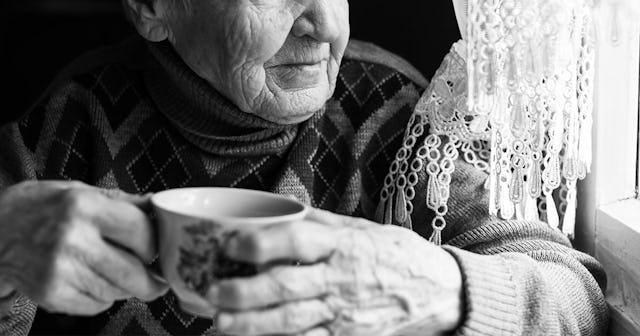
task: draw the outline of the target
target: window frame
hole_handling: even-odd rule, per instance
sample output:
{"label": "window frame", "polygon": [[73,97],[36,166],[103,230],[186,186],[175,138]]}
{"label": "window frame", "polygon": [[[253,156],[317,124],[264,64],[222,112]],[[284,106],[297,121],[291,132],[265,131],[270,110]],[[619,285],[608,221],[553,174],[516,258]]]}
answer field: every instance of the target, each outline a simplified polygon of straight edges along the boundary
{"label": "window frame", "polygon": [[[594,10],[598,37],[597,48],[594,119],[594,151],[592,173],[580,186],[580,203],[578,217],[580,227],[576,240],[577,247],[595,256],[602,264],[608,276],[608,285],[606,295],[611,311],[610,335],[640,335],[640,237],[640,201],[637,197],[637,185],[640,178],[640,167],[638,167],[639,147],[640,40],[640,20],[633,19],[631,14],[620,7],[620,0],[602,0]],[[617,44],[613,40],[614,32],[620,33]]]}

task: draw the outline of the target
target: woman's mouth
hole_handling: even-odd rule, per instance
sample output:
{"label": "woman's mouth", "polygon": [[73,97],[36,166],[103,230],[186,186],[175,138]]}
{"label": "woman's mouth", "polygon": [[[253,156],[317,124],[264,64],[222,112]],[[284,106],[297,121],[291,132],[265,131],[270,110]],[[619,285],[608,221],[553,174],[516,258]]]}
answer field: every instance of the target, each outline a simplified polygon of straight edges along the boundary
{"label": "woman's mouth", "polygon": [[267,74],[271,75],[278,85],[283,89],[288,90],[309,88],[316,86],[326,80],[327,68],[327,60],[321,60],[316,62],[306,62],[286,63],[266,68]]}

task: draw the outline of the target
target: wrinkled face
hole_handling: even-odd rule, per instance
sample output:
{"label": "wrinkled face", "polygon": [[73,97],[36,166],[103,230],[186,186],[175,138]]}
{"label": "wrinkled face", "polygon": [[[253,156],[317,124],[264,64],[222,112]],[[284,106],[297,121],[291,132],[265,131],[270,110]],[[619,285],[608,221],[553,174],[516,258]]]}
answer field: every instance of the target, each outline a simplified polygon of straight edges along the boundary
{"label": "wrinkled face", "polygon": [[323,106],[334,90],[340,62],[349,39],[348,0],[193,0],[185,10],[177,9],[178,13],[169,20],[171,35],[170,40],[178,53],[191,69],[245,112],[254,114],[271,121],[282,124],[297,123],[307,119]]}

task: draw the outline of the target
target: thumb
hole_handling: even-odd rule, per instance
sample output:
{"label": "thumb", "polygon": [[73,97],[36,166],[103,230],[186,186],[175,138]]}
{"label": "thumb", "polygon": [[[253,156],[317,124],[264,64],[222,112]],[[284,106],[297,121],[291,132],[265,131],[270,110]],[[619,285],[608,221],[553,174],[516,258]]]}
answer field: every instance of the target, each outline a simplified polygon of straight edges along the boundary
{"label": "thumb", "polygon": [[109,189],[97,188],[98,192],[110,199],[122,201],[129,203],[139,208],[145,212],[151,210],[151,201],[152,193],[141,194],[133,194],[125,192],[119,189]]}
{"label": "thumb", "polygon": [[73,189],[95,191],[110,199],[123,201],[131,204],[146,212],[151,209],[151,201],[152,193],[142,194],[144,195],[131,194],[115,188],[110,189],[106,188],[101,188],[78,181],[66,181],[45,180],[37,182],[40,185],[61,189]]}

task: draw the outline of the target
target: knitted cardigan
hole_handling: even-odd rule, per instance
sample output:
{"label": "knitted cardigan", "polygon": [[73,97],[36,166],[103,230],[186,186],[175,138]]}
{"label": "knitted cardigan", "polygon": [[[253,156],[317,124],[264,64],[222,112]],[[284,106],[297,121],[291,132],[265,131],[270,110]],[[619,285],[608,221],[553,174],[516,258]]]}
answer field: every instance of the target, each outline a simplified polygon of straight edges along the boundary
{"label": "knitted cardigan", "polygon": [[[373,219],[383,180],[400,145],[409,119],[426,81],[401,59],[372,45],[352,42],[342,63],[334,96],[309,120],[298,125],[281,126],[241,112],[196,76],[167,44],[152,44],[135,37],[122,44],[85,55],[65,72],[28,114],[0,131],[0,188],[28,179],[80,180],[103,188],[118,188],[131,193],[155,192],[169,188],[193,186],[220,186],[250,188],[292,195],[309,205],[342,214]],[[457,331],[460,335],[598,335],[606,330],[607,313],[602,291],[606,281],[602,268],[593,258],[572,249],[566,237],[543,222],[507,221],[489,216],[484,182],[487,175],[460,161],[452,179],[448,225],[443,235],[445,247],[457,260],[463,273],[465,306],[464,319]],[[213,321],[195,317],[180,310],[172,293],[147,304],[135,298],[115,303],[111,309],[94,317],[74,317],[45,313],[26,297],[16,293],[0,302],[0,335],[50,334],[115,335],[217,335]],[[417,205],[413,219],[415,230],[428,239],[433,212]],[[416,189],[424,193],[425,173]]]}

